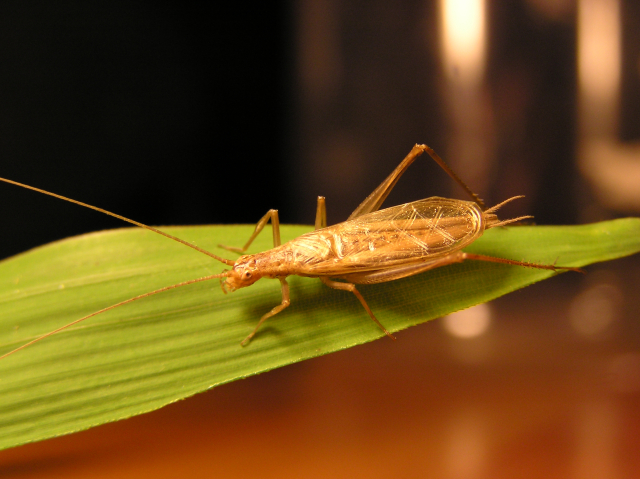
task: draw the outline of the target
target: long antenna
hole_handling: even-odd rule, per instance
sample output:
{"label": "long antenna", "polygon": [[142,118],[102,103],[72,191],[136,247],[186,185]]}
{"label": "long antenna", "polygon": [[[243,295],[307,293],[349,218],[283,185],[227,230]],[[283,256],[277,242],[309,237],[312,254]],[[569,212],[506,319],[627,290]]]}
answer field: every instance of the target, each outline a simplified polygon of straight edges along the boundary
{"label": "long antenna", "polygon": [[223,258],[212,253],[186,241],[155,228],[106,210],[57,194],[11,180],[0,177],[0,181],[15,185],[47,195],[69,202],[97,211],[119,219],[129,223],[154,232],[184,245],[213,258],[227,265],[234,266],[234,261]]}
{"label": "long antenna", "polygon": [[0,357],[1,360],[35,343],[64,330],[72,326],[85,320],[118,307],[146,297],[180,287],[217,278],[227,277],[228,272],[224,272],[220,274],[212,275],[190,280],[165,287],[133,297],[90,314],[42,335],[5,354]]}

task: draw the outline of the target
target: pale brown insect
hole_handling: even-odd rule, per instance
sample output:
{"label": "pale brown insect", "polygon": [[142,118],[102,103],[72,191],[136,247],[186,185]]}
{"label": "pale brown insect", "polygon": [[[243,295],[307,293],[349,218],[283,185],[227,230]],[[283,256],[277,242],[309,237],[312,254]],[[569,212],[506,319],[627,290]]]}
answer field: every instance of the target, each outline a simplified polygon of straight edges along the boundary
{"label": "pale brown insect", "polygon": [[[285,277],[292,275],[316,277],[329,287],[350,292],[356,296],[372,320],[390,339],[396,339],[378,320],[355,285],[386,282],[414,275],[435,268],[471,259],[550,270],[581,270],[573,268],[524,262],[463,252],[462,249],[478,239],[486,229],[511,223],[530,217],[526,216],[500,221],[495,213],[502,205],[519,197],[513,197],[487,210],[481,199],[469,189],[434,151],[426,145],[416,145],[392,173],[361,203],[345,222],[327,227],[325,199],[318,196],[315,230],[281,245],[278,210],[269,210],[258,223],[252,235],[242,249],[218,245],[233,252],[244,253],[270,220],[272,225],[274,247],[268,251],[241,256],[234,261],[223,258],[157,229],[99,208],[43,190],[2,178],[0,180],[81,205],[155,232],[194,249],[232,267],[219,274],[203,277],[169,286],[137,296],[95,312],[65,325],[3,355],[0,359],[86,319],[136,300],[189,284],[219,278],[224,293],[251,285],[262,278],[276,278],[281,282],[282,302],[261,317],[255,328],[241,343],[245,347],[265,321],[290,305],[289,287]],[[466,201],[433,197],[381,210],[381,205],[406,169],[425,152],[469,194],[473,201]]]}

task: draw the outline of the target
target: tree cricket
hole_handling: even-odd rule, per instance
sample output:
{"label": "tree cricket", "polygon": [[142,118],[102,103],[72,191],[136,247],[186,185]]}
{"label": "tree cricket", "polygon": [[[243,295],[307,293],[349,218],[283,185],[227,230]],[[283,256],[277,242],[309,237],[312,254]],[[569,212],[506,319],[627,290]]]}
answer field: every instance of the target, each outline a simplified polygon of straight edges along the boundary
{"label": "tree cricket", "polygon": [[[235,260],[226,259],[158,229],[94,206],[34,187],[3,178],[0,180],[92,209],[154,232],[198,251],[230,267],[221,273],[182,282],[139,295],[110,306],[78,319],[45,334],[3,355],[1,359],[89,318],[140,299],[193,283],[218,279],[225,294],[251,285],[262,278],[279,279],[281,286],[282,302],[262,316],[253,330],[240,344],[245,347],[256,334],[265,321],[286,309],[290,303],[289,287],[286,278],[291,275],[316,277],[328,287],[353,293],[376,326],[391,339],[396,339],[376,317],[355,285],[381,283],[411,276],[436,268],[468,260],[484,261],[556,271],[561,270],[582,271],[577,268],[532,263],[463,252],[464,248],[480,237],[486,229],[502,226],[532,217],[524,216],[500,221],[495,212],[505,204],[522,196],[515,196],[489,209],[431,148],[425,145],[416,145],[393,171],[353,212],[345,222],[327,227],[325,197],[318,197],[314,230],[281,245],[278,212],[272,208],[260,220],[245,245],[241,248],[218,245],[226,250],[243,254]],[[380,207],[400,178],[414,161],[425,152],[469,195],[472,201],[432,197],[384,209]],[[244,254],[270,220],[273,233],[273,248],[260,253]]]}

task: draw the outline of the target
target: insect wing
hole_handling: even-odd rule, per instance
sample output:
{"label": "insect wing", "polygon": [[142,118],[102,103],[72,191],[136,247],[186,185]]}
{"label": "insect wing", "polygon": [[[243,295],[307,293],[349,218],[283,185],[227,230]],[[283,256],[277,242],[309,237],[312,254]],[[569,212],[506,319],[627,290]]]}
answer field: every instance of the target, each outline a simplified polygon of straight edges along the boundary
{"label": "insect wing", "polygon": [[422,262],[444,256],[465,247],[481,236],[484,230],[483,213],[475,203],[437,197],[433,197],[363,215],[352,220],[331,227],[332,233],[329,239],[335,260],[332,265],[325,262],[316,265],[316,274],[328,274],[337,276],[351,272],[382,269],[403,264]]}

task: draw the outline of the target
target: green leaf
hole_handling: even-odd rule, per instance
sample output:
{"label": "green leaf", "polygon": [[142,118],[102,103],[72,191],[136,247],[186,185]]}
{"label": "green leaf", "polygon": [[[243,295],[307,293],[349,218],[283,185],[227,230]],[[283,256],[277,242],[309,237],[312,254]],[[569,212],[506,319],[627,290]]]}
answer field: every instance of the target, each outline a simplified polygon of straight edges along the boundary
{"label": "green leaf", "polygon": [[[279,281],[263,280],[246,289],[224,296],[217,280],[194,284],[149,297],[89,319],[0,361],[0,447],[4,448],[63,434],[147,412],[214,386],[298,361],[367,342],[383,336],[351,294],[329,289],[316,279],[292,277],[290,281],[292,305],[268,322],[246,349],[238,343],[252,330],[260,316],[280,302]],[[75,237],[38,248],[0,263],[0,355],[40,335],[97,310],[142,293],[179,282],[220,272],[224,268],[217,261],[142,229],[121,229]],[[549,271],[475,261],[469,261],[389,283],[358,287],[381,322],[393,332],[497,297],[552,275]],[[640,252],[640,219],[626,219],[573,227],[515,227],[491,229],[466,251],[526,261],[576,267]],[[242,245],[254,228],[250,226],[165,227],[165,231],[229,258],[216,244]],[[285,241],[308,231],[310,227],[284,226],[281,233]],[[270,234],[260,235],[252,251],[269,249]]]}

